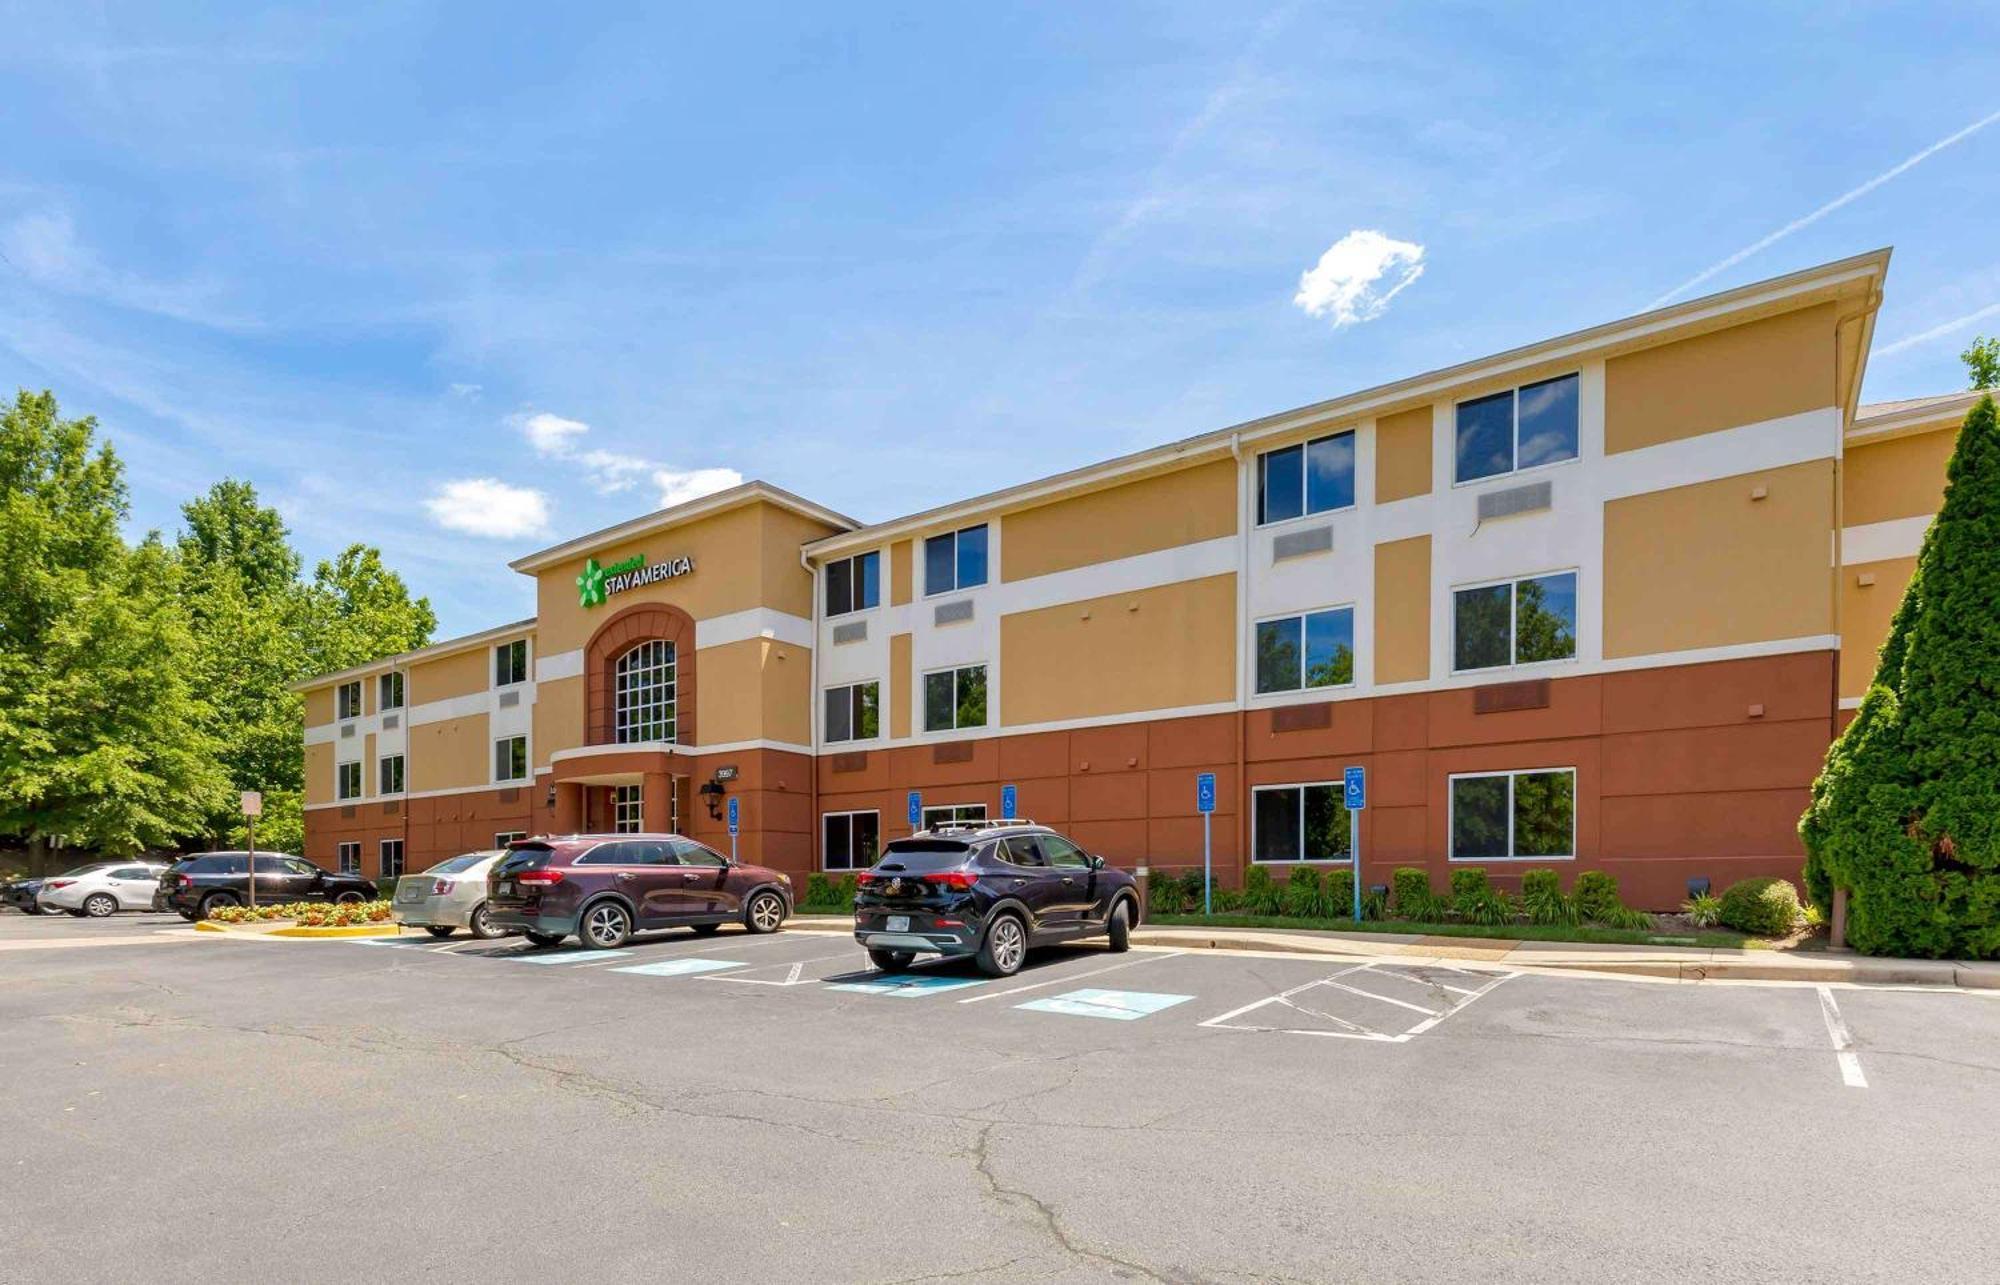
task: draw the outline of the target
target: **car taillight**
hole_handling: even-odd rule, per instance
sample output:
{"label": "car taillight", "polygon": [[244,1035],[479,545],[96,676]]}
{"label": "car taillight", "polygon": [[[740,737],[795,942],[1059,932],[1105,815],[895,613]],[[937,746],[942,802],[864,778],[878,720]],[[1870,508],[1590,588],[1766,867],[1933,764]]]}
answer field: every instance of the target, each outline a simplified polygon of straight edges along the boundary
{"label": "car taillight", "polygon": [[433,895],[449,895],[454,887],[453,881],[446,879],[439,879],[434,882],[431,891]]}
{"label": "car taillight", "polygon": [[179,886],[184,887],[191,887],[193,883],[192,876],[185,874],[180,874],[175,876]]}
{"label": "car taillight", "polygon": [[51,890],[69,886],[76,881],[68,879],[50,879],[45,882],[44,887]]}
{"label": "car taillight", "polygon": [[943,887],[961,890],[968,890],[975,886],[979,878],[977,873],[970,871],[950,871],[927,876],[929,881]]}
{"label": "car taillight", "polygon": [[527,886],[547,886],[560,883],[563,877],[562,871],[553,869],[525,871],[516,877],[518,883]]}
{"label": "car taillight", "polygon": [[856,878],[858,886],[867,886],[877,882],[878,876],[874,873],[870,871],[864,871],[857,874]]}

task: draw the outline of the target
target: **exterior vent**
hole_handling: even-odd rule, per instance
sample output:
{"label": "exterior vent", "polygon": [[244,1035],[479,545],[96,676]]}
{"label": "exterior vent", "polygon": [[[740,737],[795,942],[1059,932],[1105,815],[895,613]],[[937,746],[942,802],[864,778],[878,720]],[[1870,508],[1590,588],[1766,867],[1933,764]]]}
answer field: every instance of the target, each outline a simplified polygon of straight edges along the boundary
{"label": "exterior vent", "polygon": [[1477,517],[1480,522],[1531,512],[1546,510],[1552,506],[1552,482],[1544,480],[1528,484],[1480,494],[1477,500]]}
{"label": "exterior vent", "polygon": [[1330,523],[1281,534],[1274,538],[1272,546],[1272,559],[1274,563],[1300,557],[1329,552],[1333,549],[1333,530]]}
{"label": "exterior vent", "polygon": [[383,816],[395,816],[400,814],[400,801],[390,801],[381,804],[381,812]]}
{"label": "exterior vent", "polygon": [[394,730],[400,727],[400,714],[385,714],[382,719],[381,725],[384,730]]}
{"label": "exterior vent", "polygon": [[498,701],[498,708],[508,708],[518,706],[520,699],[520,692],[516,690],[509,690],[499,694]]}
{"label": "exterior vent", "polygon": [[859,772],[866,769],[868,761],[867,751],[849,751],[835,754],[832,759],[831,769],[833,773],[840,774]]}
{"label": "exterior vent", "polygon": [[1547,678],[1479,687],[1474,690],[1474,714],[1482,714],[1546,708],[1550,705],[1550,682]]}
{"label": "exterior vent", "polygon": [[351,804],[342,806],[340,810],[343,819],[354,819],[357,814],[357,807]]}
{"label": "exterior vent", "polygon": [[967,741],[936,745],[933,751],[933,765],[964,763],[973,761],[975,748],[972,742]]}
{"label": "exterior vent", "polygon": [[868,635],[866,620],[835,624],[832,633],[832,640],[835,645],[840,645],[865,641]]}
{"label": "exterior vent", "polygon": [[934,610],[934,624],[941,625],[969,621],[974,617],[974,605],[972,600],[965,599],[952,602],[938,604]]}
{"label": "exterior vent", "polygon": [[351,723],[341,725],[340,735],[343,739],[352,738],[355,734],[355,725]]}
{"label": "exterior vent", "polygon": [[522,791],[518,788],[508,788],[498,791],[498,801],[504,803],[513,803],[519,801]]}
{"label": "exterior vent", "polygon": [[1332,705],[1325,703],[1286,706],[1275,709],[1272,715],[1272,733],[1279,733],[1330,728],[1332,720]]}

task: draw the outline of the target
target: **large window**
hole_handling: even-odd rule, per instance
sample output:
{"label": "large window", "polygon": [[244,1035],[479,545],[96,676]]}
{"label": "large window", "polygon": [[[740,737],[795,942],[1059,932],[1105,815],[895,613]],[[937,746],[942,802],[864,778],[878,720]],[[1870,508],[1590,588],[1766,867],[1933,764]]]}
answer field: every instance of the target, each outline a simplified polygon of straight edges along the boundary
{"label": "large window", "polygon": [[380,877],[386,879],[400,878],[403,874],[404,862],[404,841],[400,839],[386,839],[380,841],[379,847],[380,863]]}
{"label": "large window", "polygon": [[828,563],[825,569],[825,614],[830,617],[874,607],[880,602],[879,552],[869,552]]}
{"label": "large window", "polygon": [[405,760],[403,755],[383,755],[378,761],[378,775],[379,793],[386,795],[403,793],[405,786]]}
{"label": "large window", "polygon": [[497,645],[494,650],[495,662],[495,686],[505,686],[526,681],[528,674],[528,643],[523,639]]}
{"label": "large window", "polygon": [[861,870],[871,867],[879,855],[879,815],[876,811],[828,813],[823,817],[824,867],[830,871]]}
{"label": "large window", "polygon": [[337,717],[342,720],[359,717],[362,711],[362,692],[361,683],[357,680],[339,685],[336,692]]}
{"label": "large window", "polygon": [[1341,782],[1260,787],[1253,791],[1253,859],[1257,862],[1348,861],[1352,855],[1350,826]]}
{"label": "large window", "polygon": [[637,785],[618,785],[613,788],[613,833],[640,833],[643,829],[643,814],[642,787]]}
{"label": "large window", "polygon": [[526,780],[528,776],[527,738],[524,734],[496,739],[494,743],[494,777],[497,782],[509,782]]}
{"label": "large window", "polygon": [[345,800],[359,798],[362,794],[362,765],[359,760],[337,764],[336,789],[336,799]]}
{"label": "large window", "polygon": [[380,675],[378,682],[378,708],[385,711],[403,708],[404,702],[404,675],[399,672]]}
{"label": "large window", "polygon": [[614,668],[614,738],[617,743],[672,742],[676,739],[676,647],[672,642],[656,639],[638,644],[618,658]]}
{"label": "large window", "polygon": [[1348,431],[1259,455],[1258,523],[1275,523],[1305,515],[1351,507],[1354,503],[1355,433]]}
{"label": "large window", "polygon": [[932,672],[925,675],[924,727],[927,733],[985,726],[987,722],[986,699],[986,667],[980,665]]}
{"label": "large window", "polygon": [[829,743],[871,739],[879,736],[879,683],[874,681],[828,688],[825,693],[825,720],[824,738]]}
{"label": "large window", "polygon": [[356,841],[338,843],[336,850],[337,869],[339,873],[357,875],[361,874],[361,843]]}
{"label": "large window", "polygon": [[494,848],[504,848],[512,842],[526,838],[526,832],[516,830],[496,833],[494,837]]}
{"label": "large window", "polygon": [[984,803],[927,807],[922,810],[922,827],[927,830],[943,825],[956,823],[963,824],[984,822],[987,818],[987,809]]}
{"label": "large window", "polygon": [[1456,861],[1495,860],[1566,859],[1574,857],[1575,772],[1572,768],[1461,775],[1450,777],[1450,859]]}
{"label": "large window", "polygon": [[1258,622],[1256,626],[1256,690],[1259,694],[1348,685],[1354,682],[1353,609],[1339,608]]}
{"label": "large window", "polygon": [[1453,667],[1457,672],[1574,658],[1576,651],[1576,573],[1567,572],[1454,590]]}
{"label": "large window", "polygon": [[1465,402],[1457,405],[1455,481],[1466,482],[1578,457],[1578,376],[1572,374]]}
{"label": "large window", "polygon": [[984,524],[929,538],[925,542],[925,594],[932,595],[984,585],[988,575],[988,527]]}

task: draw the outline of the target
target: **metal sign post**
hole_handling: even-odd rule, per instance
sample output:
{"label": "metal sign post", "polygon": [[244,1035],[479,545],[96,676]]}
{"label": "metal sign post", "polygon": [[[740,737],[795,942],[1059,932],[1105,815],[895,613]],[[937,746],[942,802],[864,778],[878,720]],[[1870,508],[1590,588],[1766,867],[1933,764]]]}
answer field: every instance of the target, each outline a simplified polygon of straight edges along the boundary
{"label": "metal sign post", "polygon": [[240,806],[246,821],[248,855],[246,859],[248,870],[248,904],[253,910],[256,905],[256,891],[255,876],[256,872],[254,832],[255,819],[262,814],[262,793],[255,791],[243,791],[240,797]]}
{"label": "metal sign post", "polygon": [[731,844],[730,858],[734,863],[738,858],[738,835],[740,827],[740,814],[739,799],[732,795],[727,802],[727,821]]}
{"label": "metal sign post", "polygon": [[1001,806],[1002,820],[1012,820],[1016,816],[1018,798],[1017,789],[1014,784],[1005,784],[1001,792]]}
{"label": "metal sign post", "polygon": [[1364,767],[1346,767],[1343,774],[1344,802],[1350,818],[1350,854],[1352,873],[1353,903],[1353,921],[1359,923],[1362,919],[1362,877],[1360,855],[1359,823],[1360,813],[1366,806],[1366,779]]}
{"label": "metal sign post", "polygon": [[920,791],[909,791],[907,798],[907,810],[908,822],[914,834],[920,829],[922,813],[922,797]]}
{"label": "metal sign post", "polygon": [[1204,772],[1197,776],[1197,808],[1203,819],[1204,849],[1204,916],[1212,915],[1212,817],[1216,804],[1216,774]]}

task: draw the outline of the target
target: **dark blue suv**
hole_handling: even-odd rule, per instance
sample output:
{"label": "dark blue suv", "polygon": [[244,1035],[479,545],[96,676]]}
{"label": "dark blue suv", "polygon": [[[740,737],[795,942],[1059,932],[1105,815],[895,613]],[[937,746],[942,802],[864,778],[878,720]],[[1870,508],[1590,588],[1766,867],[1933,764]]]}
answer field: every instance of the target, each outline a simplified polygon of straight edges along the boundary
{"label": "dark blue suv", "polygon": [[905,969],[919,952],[975,958],[983,972],[1004,978],[1020,970],[1030,948],[1103,934],[1115,952],[1129,949],[1129,933],[1140,921],[1140,900],[1134,878],[1048,828],[1029,821],[1015,820],[989,824],[940,827],[889,843],[877,865],[858,876],[855,934],[878,969]]}

